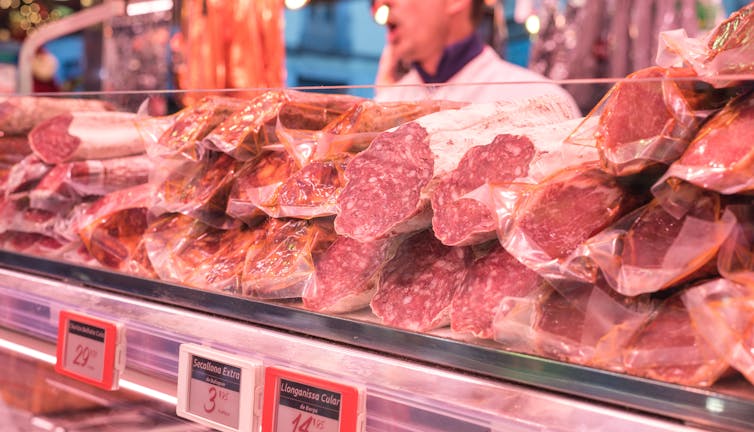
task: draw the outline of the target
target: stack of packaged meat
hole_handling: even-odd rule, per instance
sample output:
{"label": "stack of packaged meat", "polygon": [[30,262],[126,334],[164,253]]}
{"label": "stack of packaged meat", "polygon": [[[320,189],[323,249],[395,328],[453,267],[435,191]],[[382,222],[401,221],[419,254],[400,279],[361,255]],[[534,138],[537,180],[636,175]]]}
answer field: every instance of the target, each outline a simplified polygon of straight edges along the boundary
{"label": "stack of packaged meat", "polygon": [[[65,107],[54,111],[40,98],[11,98],[0,105],[3,154],[2,238],[6,249],[84,261],[135,275],[254,299],[279,300],[321,313],[352,313],[404,331],[426,332],[448,327],[453,338],[494,340],[501,348],[685,385],[708,386],[735,369],[754,382],[750,329],[754,327],[754,212],[753,87],[739,74],[754,71],[752,40],[754,3],[733,15],[705,39],[693,40],[673,31],[662,35],[658,65],[633,73],[614,86],[586,118],[571,111],[569,102],[551,98],[471,105],[445,101],[381,103],[349,96],[272,90],[250,99],[207,97],[173,115],[158,118],[110,111],[108,106],[79,106],[80,101],[59,100]],[[35,103],[45,114],[28,114]]]}

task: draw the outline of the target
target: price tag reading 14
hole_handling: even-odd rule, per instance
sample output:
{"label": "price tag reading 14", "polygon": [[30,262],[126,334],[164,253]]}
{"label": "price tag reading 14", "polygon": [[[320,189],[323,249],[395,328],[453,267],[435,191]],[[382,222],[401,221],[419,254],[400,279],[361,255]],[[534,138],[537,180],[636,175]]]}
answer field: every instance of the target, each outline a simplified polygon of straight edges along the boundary
{"label": "price tag reading 14", "polygon": [[271,367],[267,367],[265,374],[265,407],[263,417],[263,432],[359,432],[364,430],[364,402],[363,391],[356,387],[317,378],[292,371]]}
{"label": "price tag reading 14", "polygon": [[114,390],[118,388],[118,379],[124,365],[122,355],[124,351],[125,339],[122,325],[115,323],[72,312],[64,311],[60,313],[57,352],[56,371],[92,385],[109,390]]}

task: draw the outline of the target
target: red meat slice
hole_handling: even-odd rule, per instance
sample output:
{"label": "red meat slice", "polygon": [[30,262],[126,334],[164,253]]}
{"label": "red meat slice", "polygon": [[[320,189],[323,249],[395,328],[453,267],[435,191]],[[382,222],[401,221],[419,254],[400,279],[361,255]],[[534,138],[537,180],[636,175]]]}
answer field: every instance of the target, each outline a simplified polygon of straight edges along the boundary
{"label": "red meat slice", "polygon": [[456,169],[440,181],[431,199],[433,214],[432,224],[435,234],[444,244],[456,246],[478,243],[494,238],[496,222],[494,215],[488,207],[479,201],[461,198],[466,194],[487,183],[505,183],[528,175],[529,165],[536,153],[534,145],[528,137],[500,134],[489,145],[473,147],[464,156]]}
{"label": "red meat slice", "polygon": [[421,191],[429,182],[432,176],[434,166],[433,157],[429,145],[429,135],[424,127],[412,122],[404,125],[392,132],[383,133],[374,140],[368,149],[353,159],[346,170],[345,175],[347,182],[337,201],[340,212],[335,220],[336,232],[363,241],[371,241],[404,232],[410,232],[422,227],[426,222],[402,224],[403,221],[409,221],[424,210],[421,206],[417,207],[420,202]]}
{"label": "red meat slice", "polygon": [[277,191],[282,183],[298,170],[295,161],[285,152],[268,152],[256,159],[248,161],[239,169],[230,193],[226,211],[229,216],[239,219],[249,225],[253,225],[266,215],[259,207],[275,202]]}
{"label": "red meat slice", "polygon": [[507,297],[526,297],[540,288],[544,282],[537,274],[519,262],[498,244],[492,252],[474,262],[469,268],[465,279],[453,298],[451,305],[451,327],[454,332],[469,332],[480,338],[492,338],[494,333],[493,322],[502,300]]}
{"label": "red meat slice", "polygon": [[315,276],[306,287],[303,293],[303,303],[306,308],[322,312],[341,313],[358,310],[368,306],[376,290],[381,270],[394,255],[400,242],[397,238],[378,240],[373,242],[363,243],[347,237],[340,236],[315,263]]}
{"label": "red meat slice", "polygon": [[676,295],[667,300],[652,320],[647,323],[635,336],[624,353],[624,363],[626,371],[631,374],[643,376],[662,381],[695,386],[710,386],[729,369],[728,363],[709,346],[693,327],[690,316],[683,304],[680,296]]}
{"label": "red meat slice", "polygon": [[407,239],[401,246],[395,256],[384,269],[378,289],[370,304],[373,312],[387,325],[414,331],[426,331],[447,325],[450,321],[450,307],[453,296],[463,281],[471,258],[470,249],[445,246],[433,236],[431,230],[425,230]]}

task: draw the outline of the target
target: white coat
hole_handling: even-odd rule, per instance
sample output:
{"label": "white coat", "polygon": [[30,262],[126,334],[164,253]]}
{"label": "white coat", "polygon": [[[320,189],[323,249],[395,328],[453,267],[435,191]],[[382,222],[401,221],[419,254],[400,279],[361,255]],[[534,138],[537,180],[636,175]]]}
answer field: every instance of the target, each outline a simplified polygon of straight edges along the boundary
{"label": "white coat", "polygon": [[417,71],[413,68],[393,85],[375,87],[375,101],[413,101],[429,99],[482,103],[521,99],[542,96],[561,98],[572,106],[575,118],[581,116],[580,110],[571,95],[560,86],[552,83],[538,73],[505,61],[490,46],[485,46],[482,52],[467,64],[444,84],[425,84]]}

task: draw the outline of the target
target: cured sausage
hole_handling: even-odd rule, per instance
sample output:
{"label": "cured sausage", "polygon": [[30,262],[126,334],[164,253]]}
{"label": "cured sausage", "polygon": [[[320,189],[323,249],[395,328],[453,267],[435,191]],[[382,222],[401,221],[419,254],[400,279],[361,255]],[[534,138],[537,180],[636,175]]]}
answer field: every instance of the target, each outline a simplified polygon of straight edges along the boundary
{"label": "cured sausage", "polygon": [[327,250],[315,262],[315,277],[310,279],[302,293],[303,306],[314,311],[333,313],[342,313],[359,310],[368,306],[376,290],[381,271],[394,255],[400,242],[400,237],[363,243],[340,235]]}
{"label": "cured sausage", "polygon": [[29,141],[31,149],[44,163],[53,164],[76,160],[97,159],[105,159],[139,154],[145,152],[145,144],[136,125],[136,115],[129,113],[111,112],[105,113],[75,112],[60,115],[49,119],[37,125],[29,134]]}
{"label": "cured sausage", "polygon": [[29,96],[11,96],[9,97],[0,97],[0,132],[6,135],[20,135],[28,133],[39,123],[61,114],[72,112],[97,111],[111,111],[115,108],[110,104],[99,100]]}
{"label": "cured sausage", "polygon": [[349,165],[345,174],[347,183],[338,200],[339,213],[335,221],[336,232],[365,242],[406,232],[417,231],[430,226],[431,214],[428,200],[439,178],[457,167],[460,160],[470,147],[492,143],[495,136],[517,127],[555,123],[569,118],[570,110],[565,105],[550,101],[530,100],[515,103],[483,104],[434,113],[386,132],[374,139],[367,150],[357,155]]}
{"label": "cured sausage", "polygon": [[399,248],[395,256],[384,268],[377,291],[370,303],[372,311],[387,325],[413,331],[427,331],[450,324],[450,309],[453,296],[462,283],[471,260],[470,249],[445,246],[433,236],[431,230],[425,230],[408,238]]}

